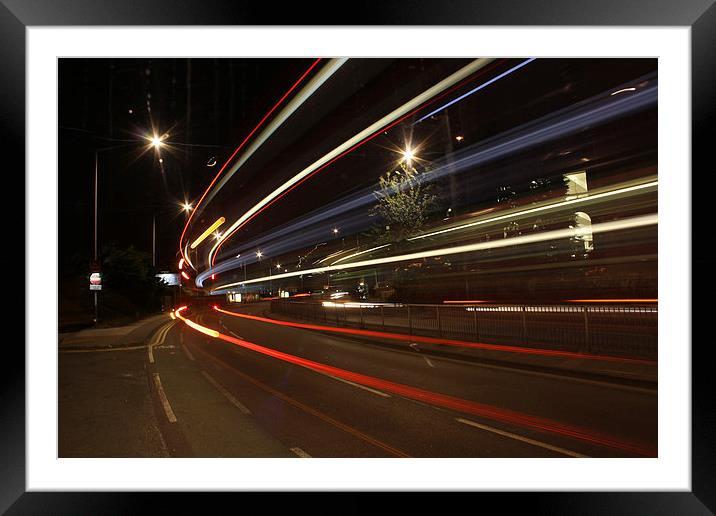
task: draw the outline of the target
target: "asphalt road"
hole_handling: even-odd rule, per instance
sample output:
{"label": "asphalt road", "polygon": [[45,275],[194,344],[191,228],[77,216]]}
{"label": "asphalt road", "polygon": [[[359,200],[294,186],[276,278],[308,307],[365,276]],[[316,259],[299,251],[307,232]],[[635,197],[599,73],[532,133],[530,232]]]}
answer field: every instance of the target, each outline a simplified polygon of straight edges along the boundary
{"label": "asphalt road", "polygon": [[[309,360],[390,382],[387,389],[370,387],[320,372],[205,335],[178,322],[167,334],[163,345],[154,349],[154,357],[170,403],[178,406],[177,424],[201,456],[224,456],[239,451],[218,444],[232,432],[207,413],[203,419],[197,411],[207,410],[203,400],[194,396],[189,371],[195,371],[232,403],[224,404],[253,424],[254,433],[265,432],[279,450],[283,448],[316,457],[372,457],[395,456],[436,457],[501,457],[634,456],[655,454],[657,446],[657,391],[441,358],[414,351],[387,348],[341,336],[262,323],[208,311],[188,311],[185,317],[226,335]],[[425,398],[392,392],[389,386],[397,383],[439,395]],[[478,412],[455,410],[441,402],[443,395],[469,402]],[[206,427],[206,435],[194,436],[196,427]],[[262,311],[261,304],[247,307],[250,312]],[[207,438],[212,439],[212,447],[204,445]],[[269,452],[257,451],[256,457]]]}
{"label": "asphalt road", "polygon": [[[346,336],[287,327],[191,308],[183,313],[184,317],[236,340],[232,343],[206,335],[177,320],[169,320],[155,331],[147,349],[61,355],[60,456],[307,457],[624,457],[657,455],[657,396],[654,390],[440,357],[421,352],[418,346],[407,350],[373,344]],[[86,393],[84,400],[63,399],[63,384]],[[321,372],[300,365],[304,359],[336,368]],[[84,438],[95,434],[100,424],[106,442]],[[265,305],[246,305],[244,309],[257,314],[266,309]],[[262,353],[239,344],[244,341],[261,346]],[[287,354],[279,357],[266,355],[273,350]],[[93,369],[91,378],[76,373]]]}

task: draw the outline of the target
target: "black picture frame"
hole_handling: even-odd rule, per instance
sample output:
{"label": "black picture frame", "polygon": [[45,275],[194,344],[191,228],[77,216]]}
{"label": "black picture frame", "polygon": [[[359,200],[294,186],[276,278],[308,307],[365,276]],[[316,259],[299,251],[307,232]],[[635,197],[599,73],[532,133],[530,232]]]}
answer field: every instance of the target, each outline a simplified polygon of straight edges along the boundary
{"label": "black picture frame", "polygon": [[[709,139],[716,126],[716,7],[713,0],[543,0],[415,2],[393,0],[352,2],[337,10],[335,3],[274,3],[239,0],[145,0],[141,2],[101,0],[0,0],[0,140],[9,151],[3,153],[4,181],[17,181],[12,191],[26,193],[21,170],[25,170],[25,59],[27,26],[226,25],[455,25],[680,26],[691,27],[692,116],[692,169],[691,180],[692,194],[692,250],[692,277],[698,278],[690,298],[682,301],[691,305],[693,330],[708,325],[710,307],[707,299],[715,283],[709,269],[716,261],[704,243],[710,233],[711,216],[697,216],[697,207],[707,207],[715,181]],[[716,438],[716,410],[709,352],[710,342],[694,339],[698,332],[692,332],[692,422],[691,491],[524,493],[478,493],[480,504],[489,499],[505,509],[555,514],[713,514],[716,510]],[[0,511],[16,514],[66,513],[70,514],[129,513],[169,509],[173,505],[189,510],[187,497],[180,493],[98,493],[26,492],[25,397],[25,352],[15,338],[6,337],[0,368]],[[24,305],[24,295],[10,294],[29,272],[20,260],[4,261],[7,297],[17,306]],[[342,512],[360,513],[374,510],[379,493],[351,493],[341,501]],[[255,501],[270,503],[273,509],[288,503],[285,495],[255,493],[250,495],[261,500],[241,499],[244,504]],[[457,503],[473,504],[475,493],[454,493]],[[409,505],[424,506],[424,493],[413,493]],[[317,507],[327,509],[332,504],[323,494]],[[18,217],[24,210],[5,211]],[[690,341],[667,344],[689,346]]]}

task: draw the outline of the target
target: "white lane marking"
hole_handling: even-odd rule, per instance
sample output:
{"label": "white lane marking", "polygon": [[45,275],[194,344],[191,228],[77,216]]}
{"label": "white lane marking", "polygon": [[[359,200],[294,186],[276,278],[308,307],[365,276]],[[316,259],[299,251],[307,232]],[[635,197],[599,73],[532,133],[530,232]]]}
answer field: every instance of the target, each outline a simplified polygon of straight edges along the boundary
{"label": "white lane marking", "polygon": [[184,352],[191,361],[195,361],[195,359],[194,357],[189,350],[186,345],[182,345],[182,348]]}
{"label": "white lane marking", "polygon": [[423,356],[424,359],[430,367],[435,368],[434,364],[430,361],[427,357]]}
{"label": "white lane marking", "polygon": [[300,448],[298,447],[293,447],[289,449],[298,456],[302,458],[312,458],[310,455]]}
{"label": "white lane marking", "polygon": [[230,333],[235,337],[242,340],[246,340],[244,338],[230,330],[229,329],[229,333]]}
{"label": "white lane marking", "polygon": [[458,422],[475,427],[510,438],[524,442],[529,444],[547,449],[569,456],[579,458],[585,458],[589,456],[569,450],[546,443],[501,430],[469,420],[461,418],[455,418]]}
{"label": "white lane marking", "polygon": [[162,386],[160,378],[159,373],[153,373],[153,377],[155,385],[166,415],[170,423],[174,423],[178,421],[173,411],[166,395]]}
{"label": "white lane marking", "polygon": [[221,385],[210,375],[206,372],[202,370],[201,372],[208,381],[235,406],[244,414],[251,414],[250,410],[238,400],[227,390]]}
{"label": "white lane marking", "polygon": [[353,386],[383,397],[391,397],[391,395],[387,393],[367,387],[347,380],[331,375],[325,375],[334,379]]}

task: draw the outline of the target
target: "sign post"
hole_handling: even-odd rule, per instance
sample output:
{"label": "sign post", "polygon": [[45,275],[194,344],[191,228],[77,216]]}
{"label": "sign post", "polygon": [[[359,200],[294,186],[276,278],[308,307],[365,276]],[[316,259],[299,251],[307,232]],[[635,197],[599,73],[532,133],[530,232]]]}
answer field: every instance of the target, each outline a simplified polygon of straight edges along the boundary
{"label": "sign post", "polygon": [[89,276],[90,284],[89,286],[90,290],[94,291],[94,323],[97,324],[98,320],[98,295],[97,291],[102,290],[102,277],[99,271],[99,267],[94,264],[91,267],[93,271]]}

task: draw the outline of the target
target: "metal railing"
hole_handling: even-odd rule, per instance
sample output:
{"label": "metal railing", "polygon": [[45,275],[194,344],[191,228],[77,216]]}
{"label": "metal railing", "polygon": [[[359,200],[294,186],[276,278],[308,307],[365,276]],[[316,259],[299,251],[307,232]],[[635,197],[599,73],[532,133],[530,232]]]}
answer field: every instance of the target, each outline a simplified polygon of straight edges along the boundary
{"label": "metal railing", "polygon": [[349,327],[501,345],[508,345],[640,358],[656,360],[658,335],[657,306],[549,305],[439,305],[409,304],[331,303],[326,306],[320,303],[285,300],[272,300],[271,312],[334,326]]}

